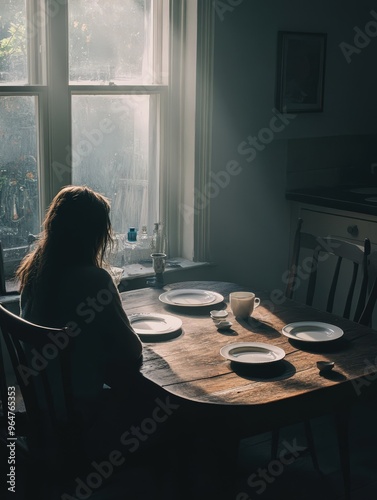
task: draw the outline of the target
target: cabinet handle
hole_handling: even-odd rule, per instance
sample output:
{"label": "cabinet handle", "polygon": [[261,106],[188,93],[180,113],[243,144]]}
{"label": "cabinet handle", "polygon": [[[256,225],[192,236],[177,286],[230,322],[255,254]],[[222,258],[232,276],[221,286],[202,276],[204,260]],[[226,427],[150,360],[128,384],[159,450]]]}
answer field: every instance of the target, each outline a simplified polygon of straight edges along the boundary
{"label": "cabinet handle", "polygon": [[359,232],[358,226],[356,225],[351,225],[347,227],[347,231],[350,235],[354,237],[358,236]]}

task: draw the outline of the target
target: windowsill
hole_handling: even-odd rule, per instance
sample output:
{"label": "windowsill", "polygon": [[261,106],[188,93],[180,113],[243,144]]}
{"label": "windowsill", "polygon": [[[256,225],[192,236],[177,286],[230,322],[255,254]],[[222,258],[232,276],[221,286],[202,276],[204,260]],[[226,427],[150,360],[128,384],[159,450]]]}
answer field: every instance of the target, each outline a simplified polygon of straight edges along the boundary
{"label": "windowsill", "polygon": [[[135,281],[141,278],[153,277],[155,274],[153,269],[152,262],[146,262],[144,263],[137,263],[128,265],[123,267],[123,274],[119,286],[120,290],[125,287],[128,288],[126,284],[128,282]],[[167,259],[166,269],[165,269],[164,275],[176,272],[187,271],[205,267],[209,267],[214,265],[208,262],[195,262],[185,259],[176,257],[176,258]],[[14,279],[6,279],[6,286],[7,292],[14,292],[18,291],[18,282]],[[6,300],[10,302],[15,302],[19,300],[18,297],[10,295]],[[140,285],[145,287],[145,283]],[[135,283],[136,287],[140,284]]]}
{"label": "windowsill", "polygon": [[[167,259],[167,263],[163,278],[164,284],[173,283],[177,281],[193,280],[198,279],[210,279],[211,273],[210,269],[214,264],[207,262],[195,262],[181,258]],[[128,291],[134,289],[144,288],[150,286],[156,286],[151,282],[155,276],[152,263],[147,262],[142,264],[134,264],[123,267],[124,272],[117,289],[121,292]]]}
{"label": "windowsill", "polygon": [[[139,278],[144,277],[154,276],[154,272],[152,262],[147,262],[143,263],[137,263],[128,265],[123,267],[124,271],[121,281],[127,281]],[[176,271],[189,270],[200,267],[206,266],[210,266],[210,263],[206,262],[195,262],[185,259],[176,257],[178,258],[167,259],[165,273],[168,273]]]}

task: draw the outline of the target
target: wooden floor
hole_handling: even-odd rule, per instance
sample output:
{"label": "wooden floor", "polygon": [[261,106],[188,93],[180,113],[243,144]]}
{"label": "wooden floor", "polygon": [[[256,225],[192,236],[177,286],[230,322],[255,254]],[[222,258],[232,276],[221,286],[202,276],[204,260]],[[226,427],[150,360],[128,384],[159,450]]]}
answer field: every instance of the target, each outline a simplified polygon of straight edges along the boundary
{"label": "wooden floor", "polygon": [[[313,466],[310,453],[307,448],[304,430],[302,425],[287,427],[281,431],[278,458],[271,460],[271,434],[267,433],[243,440],[240,444],[236,485],[233,492],[226,495],[226,500],[315,500],[344,500],[344,494],[335,429],[331,418],[325,417],[311,421],[312,425],[318,459],[322,473],[318,472]],[[352,484],[351,500],[374,500],[377,496],[377,409],[359,405],[354,409],[350,423],[350,433]],[[168,467],[165,471],[165,476],[157,481],[153,469],[142,468],[125,471],[115,477],[111,485],[102,490],[92,491],[90,500],[174,500],[191,499],[219,500],[219,496],[201,491],[194,492],[188,497],[186,484],[172,484]],[[164,483],[164,492],[161,496],[156,495],[157,483]],[[11,497],[16,500],[22,500],[26,498],[20,490],[17,495]],[[288,455],[284,450],[291,451],[293,455]]]}
{"label": "wooden floor", "polygon": [[[343,482],[340,467],[334,423],[329,416],[311,421],[312,425],[318,459],[322,474],[320,474],[314,469],[310,453],[299,448],[305,448],[306,442],[303,425],[292,426],[281,431],[280,452],[285,448],[296,447],[295,455],[287,466],[278,460],[272,461],[270,453],[271,439],[270,433],[242,441],[240,448],[239,463],[243,471],[243,477],[239,481],[239,498],[236,494],[233,500],[247,500],[251,499],[272,500],[284,499],[297,500],[325,500],[329,499],[344,500]],[[377,410],[360,405],[355,408],[352,414],[350,424],[351,468],[352,477],[351,500],[371,500],[377,498]]]}
{"label": "wooden floor", "polygon": [[[271,434],[268,433],[243,440],[240,445],[238,462],[239,468],[236,486],[233,492],[227,496],[227,500],[331,500],[344,500],[344,494],[335,429],[331,418],[325,417],[312,421],[313,432],[316,443],[317,454],[321,469],[321,474],[313,467],[311,456],[306,447],[305,433],[302,425],[292,426],[281,431],[280,446],[278,456],[283,456],[283,460],[291,462],[287,465],[278,460],[271,460]],[[377,493],[377,409],[359,406],[353,411],[350,423],[350,443],[352,451],[351,463],[352,473],[352,488],[351,500],[375,500]],[[121,477],[104,495],[100,492],[92,496],[92,500],[148,500],[155,499],[153,481],[146,471],[139,471],[134,475]],[[183,494],[183,489],[187,494],[186,485],[170,485],[168,470],[164,480],[166,490],[163,496],[164,500],[180,500],[188,497]],[[218,496],[206,495],[201,491],[192,494],[192,499],[219,500]],[[125,493],[129,487],[130,476],[135,485],[135,492],[129,496]],[[293,450],[293,455],[289,456],[281,453],[284,448]],[[142,485],[143,492],[137,485]]]}
{"label": "wooden floor", "polygon": [[[303,426],[299,425],[288,427],[281,431],[280,447],[279,451],[293,447],[295,456],[282,455],[291,464],[285,465],[280,460],[271,460],[271,434],[268,433],[243,440],[240,445],[238,462],[239,470],[234,492],[227,497],[231,500],[331,500],[344,500],[344,494],[342,476],[340,472],[339,457],[334,425],[331,418],[325,417],[312,421],[313,433],[317,445],[316,450],[322,473],[321,475],[313,466],[310,454],[307,449]],[[373,409],[358,406],[353,412],[350,424],[350,443],[352,451],[351,463],[352,473],[352,488],[351,500],[375,500],[377,494],[377,408]],[[134,497],[125,496],[125,483],[127,479],[123,477],[113,487],[111,492],[107,491],[104,497],[98,491],[98,497],[93,495],[92,500],[116,500],[120,499],[141,500],[154,499],[152,482],[148,481],[152,489],[148,494]],[[170,487],[168,473],[165,479],[166,487],[165,500],[180,500],[187,497],[180,493],[185,485]],[[205,495],[201,492],[197,494],[193,493],[192,500],[203,498],[207,500],[218,500],[217,496]],[[149,478],[145,475],[144,489]]]}

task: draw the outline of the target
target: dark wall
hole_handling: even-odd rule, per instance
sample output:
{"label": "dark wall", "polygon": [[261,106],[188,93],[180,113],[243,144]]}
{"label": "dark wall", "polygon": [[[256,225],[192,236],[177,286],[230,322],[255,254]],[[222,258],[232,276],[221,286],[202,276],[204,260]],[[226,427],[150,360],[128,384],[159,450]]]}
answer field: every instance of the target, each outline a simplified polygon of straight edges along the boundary
{"label": "dark wall", "polygon": [[[220,185],[221,172],[233,170],[227,182],[223,181],[218,193],[211,201],[211,260],[218,264],[216,278],[235,281],[257,287],[285,289],[281,277],[287,267],[288,255],[290,206],[285,197],[288,172],[290,182],[311,177],[309,171],[319,166],[321,177],[315,176],[318,183],[325,182],[332,169],[338,171],[355,163],[357,167],[369,168],[369,161],[377,161],[374,138],[377,133],[376,111],[377,107],[376,74],[377,36],[363,42],[361,34],[357,42],[366,46],[359,49],[354,44],[355,26],[363,32],[370,21],[376,22],[368,25],[369,31],[377,31],[377,7],[368,1],[319,0],[315,2],[304,0],[284,0],[228,2],[224,3],[233,9],[216,12],[213,119],[213,150],[211,170]],[[327,32],[327,46],[323,113],[301,113],[296,116],[272,122],[284,125],[281,131],[272,133],[267,131],[275,114],[275,94],[277,55],[277,35],[278,31]],[[266,144],[258,142],[260,148],[246,154],[244,142],[248,136],[258,137],[260,133]],[[349,51],[352,45],[358,52],[350,53],[347,61],[343,51]],[[376,8],[375,18],[370,12]],[[333,175],[334,183],[339,179]]]}

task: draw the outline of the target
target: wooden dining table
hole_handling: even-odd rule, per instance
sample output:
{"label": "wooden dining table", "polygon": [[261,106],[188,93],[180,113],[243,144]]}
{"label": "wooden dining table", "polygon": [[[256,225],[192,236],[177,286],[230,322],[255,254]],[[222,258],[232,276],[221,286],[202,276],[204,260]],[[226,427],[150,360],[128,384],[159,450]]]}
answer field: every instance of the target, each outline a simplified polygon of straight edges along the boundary
{"label": "wooden dining table", "polygon": [[[183,399],[193,407],[219,416],[235,418],[238,426],[248,434],[252,429],[257,430],[269,429],[335,411],[345,411],[361,398],[368,397],[376,390],[377,368],[377,331],[332,314],[321,311],[267,291],[253,290],[233,283],[205,281],[189,281],[166,285],[164,289],[146,288],[121,293],[123,307],[128,315],[139,313],[160,313],[172,315],[181,319],[183,328],[171,336],[163,336],[157,340],[146,338],[144,342],[142,371],[143,375],[170,393]],[[232,362],[219,354],[222,347],[235,342],[260,342],[279,347],[285,351],[285,358],[276,362],[256,365]],[[344,334],[341,338],[328,342],[306,342],[294,340],[282,334],[282,328],[287,324],[299,321],[312,321],[329,323],[342,329]],[[158,299],[165,290],[196,289],[214,291],[222,295],[225,300],[213,306],[187,307],[168,305]],[[251,290],[262,300],[248,320],[234,318],[229,303],[229,292]],[[232,325],[229,330],[218,330],[210,316],[212,309],[226,310]],[[322,373],[317,366],[317,361],[334,361],[334,369]]]}
{"label": "wooden dining table", "polygon": [[[148,288],[121,293],[122,303],[127,314],[154,313],[173,315],[182,321],[182,328],[173,334],[156,338],[144,337],[142,374],[169,393],[181,399],[199,418],[204,417],[229,429],[236,429],[237,440],[271,430],[277,438],[281,427],[303,421],[310,430],[310,419],[324,415],[332,415],[335,419],[338,442],[340,463],[344,484],[345,498],[350,499],[351,475],[348,438],[349,415],[357,401],[377,397],[377,331],[343,318],[288,299],[278,289],[272,292],[252,289],[228,282],[189,281],[166,285],[164,289]],[[285,357],[275,362],[256,364],[238,363],[223,357],[220,352],[223,347],[237,342],[259,342],[284,349]],[[330,341],[310,342],[291,339],[281,332],[287,324],[303,321],[326,323],[338,327],[344,332],[341,337]],[[163,292],[176,289],[191,289],[211,291],[221,294],[224,300],[214,305],[191,307],[169,305],[158,299]],[[235,318],[229,304],[229,294],[235,291],[252,291],[262,301],[247,320]],[[218,330],[210,315],[210,310],[227,310],[232,325],[229,330]],[[307,437],[314,464],[319,468],[315,456],[313,436],[307,430]],[[319,371],[317,361],[335,362],[331,371]],[[272,455],[277,452],[278,442],[272,445]]]}

